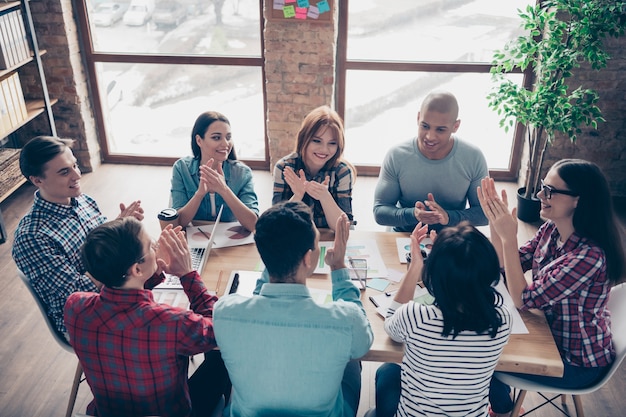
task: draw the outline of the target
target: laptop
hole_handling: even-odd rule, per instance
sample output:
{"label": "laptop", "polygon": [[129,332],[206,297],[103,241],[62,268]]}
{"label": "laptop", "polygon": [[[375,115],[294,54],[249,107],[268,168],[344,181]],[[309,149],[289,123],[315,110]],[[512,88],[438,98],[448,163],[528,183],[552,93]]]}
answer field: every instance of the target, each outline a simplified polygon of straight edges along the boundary
{"label": "laptop", "polygon": [[[217,227],[219,225],[223,209],[222,204],[214,223],[209,236],[198,226],[187,226],[186,231],[187,241],[191,257],[192,268],[201,274],[205,264],[208,258],[215,239]],[[164,281],[155,287],[155,289],[183,289],[180,278],[169,274],[165,274],[166,276]]]}

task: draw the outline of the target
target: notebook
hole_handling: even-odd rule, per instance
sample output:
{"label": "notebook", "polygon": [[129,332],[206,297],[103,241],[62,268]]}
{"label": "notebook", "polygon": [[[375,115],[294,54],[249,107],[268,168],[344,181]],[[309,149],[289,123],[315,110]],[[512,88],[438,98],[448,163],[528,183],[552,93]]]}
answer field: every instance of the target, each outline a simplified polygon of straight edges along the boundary
{"label": "notebook", "polygon": [[[201,274],[205,264],[208,258],[215,239],[217,227],[220,222],[223,206],[221,206],[212,229],[209,236],[208,236],[196,226],[187,226],[186,233],[192,264],[192,268]],[[179,278],[170,274],[166,274],[165,280],[154,288],[157,289],[182,289],[182,285]]]}

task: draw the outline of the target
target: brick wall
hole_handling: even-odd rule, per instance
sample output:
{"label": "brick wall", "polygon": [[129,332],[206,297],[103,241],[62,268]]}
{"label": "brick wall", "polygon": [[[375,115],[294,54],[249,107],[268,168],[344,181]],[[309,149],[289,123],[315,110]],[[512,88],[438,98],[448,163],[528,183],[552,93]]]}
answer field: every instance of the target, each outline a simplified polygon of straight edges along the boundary
{"label": "brick wall", "polygon": [[[59,101],[52,107],[58,136],[75,139],[74,152],[83,171],[90,172],[101,163],[100,152],[84,68],[82,60],[73,8],[71,0],[30,0],[30,5],[37,37],[39,48],[47,51],[42,60],[50,97]],[[26,96],[42,97],[36,79],[36,65],[30,64],[21,71],[22,81]],[[50,134],[44,117],[38,117],[25,128],[20,130],[22,143],[39,134]]]}
{"label": "brick wall", "polygon": [[596,90],[600,98],[598,104],[607,122],[598,124],[598,129],[585,128],[574,144],[566,137],[559,137],[548,151],[544,171],[545,173],[556,160],[564,158],[579,158],[589,160],[599,165],[609,180],[612,192],[615,196],[626,197],[626,36],[618,39],[610,38],[605,41],[606,49],[612,57],[606,68],[599,71],[593,70],[587,66],[576,70],[569,84],[574,88],[580,85]]}
{"label": "brick wall", "polygon": [[[271,167],[280,158],[292,151],[301,121],[310,110],[322,104],[333,105],[335,71],[337,10],[334,6],[332,23],[267,21],[265,32],[265,68],[267,95],[267,124]],[[83,170],[90,171],[99,164],[100,158],[95,128],[72,9],[72,0],[30,0],[41,48],[49,50],[44,58],[51,96],[61,99],[53,108],[59,135],[77,139],[77,155]],[[546,168],[557,159],[568,157],[589,159],[599,164],[610,180],[613,192],[616,196],[626,196],[626,45],[626,37],[607,40],[607,46],[613,58],[607,68],[599,72],[588,69],[578,70],[573,80],[584,81],[585,85],[598,91],[600,95],[600,106],[607,121],[596,130],[586,129],[574,145],[566,139],[558,139],[548,152]],[[21,131],[37,134],[36,123],[32,123]]]}
{"label": "brick wall", "polygon": [[264,37],[266,86],[267,90],[267,110],[266,119],[269,143],[270,167],[273,167],[277,160],[293,151],[300,124],[308,112],[321,105],[332,105],[335,79],[336,33],[334,29],[336,25],[337,8],[335,3],[332,22],[280,21],[270,20],[266,22]]}

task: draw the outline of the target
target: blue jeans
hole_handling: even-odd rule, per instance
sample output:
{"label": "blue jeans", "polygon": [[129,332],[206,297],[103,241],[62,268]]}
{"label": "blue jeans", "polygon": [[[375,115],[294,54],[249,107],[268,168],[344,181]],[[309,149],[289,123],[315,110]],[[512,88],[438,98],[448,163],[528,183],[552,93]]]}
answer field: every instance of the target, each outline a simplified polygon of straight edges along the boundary
{"label": "blue jeans", "polygon": [[361,388],[361,372],[362,366],[360,360],[350,360],[346,366],[342,381],[342,393],[345,404],[350,407],[352,412],[351,415],[356,416],[360,400]]}
{"label": "blue jeans", "polygon": [[[564,362],[564,372],[563,377],[552,377],[537,375],[511,373],[511,375],[519,376],[532,381],[548,384],[557,388],[582,388],[591,385],[603,376],[609,367],[578,367]],[[492,410],[497,413],[507,413],[511,411],[514,404],[510,394],[511,388],[494,377],[492,377],[489,394],[489,399]]]}
{"label": "blue jeans", "polygon": [[375,379],[375,391],[376,413],[376,417],[393,417],[397,410],[401,393],[401,366],[395,363],[384,363],[377,369]]}

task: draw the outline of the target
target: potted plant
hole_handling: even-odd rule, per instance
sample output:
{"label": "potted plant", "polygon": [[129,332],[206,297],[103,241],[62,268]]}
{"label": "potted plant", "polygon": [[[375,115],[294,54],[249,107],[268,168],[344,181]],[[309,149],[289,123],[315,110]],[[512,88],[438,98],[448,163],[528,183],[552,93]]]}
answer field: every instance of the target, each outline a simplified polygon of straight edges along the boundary
{"label": "potted plant", "polygon": [[[535,196],[538,190],[545,152],[557,134],[564,134],[574,143],[583,126],[597,128],[598,122],[605,121],[597,104],[599,96],[594,90],[580,86],[573,88],[567,82],[573,70],[584,63],[597,70],[605,67],[609,56],[601,44],[606,37],[617,37],[623,34],[626,21],[626,2],[610,0],[539,0],[535,6],[529,5],[525,11],[518,10],[525,34],[507,43],[503,49],[494,52],[491,72],[497,86],[488,94],[489,106],[497,111],[501,117],[500,124],[507,131],[517,122],[525,128],[525,144],[527,148],[527,162],[524,186],[518,192],[518,218],[530,222],[539,220],[539,202]],[[520,71],[531,77],[531,82],[524,86],[519,85],[506,78],[506,74]],[[519,206],[525,201],[534,206],[529,213],[524,206]]]}

